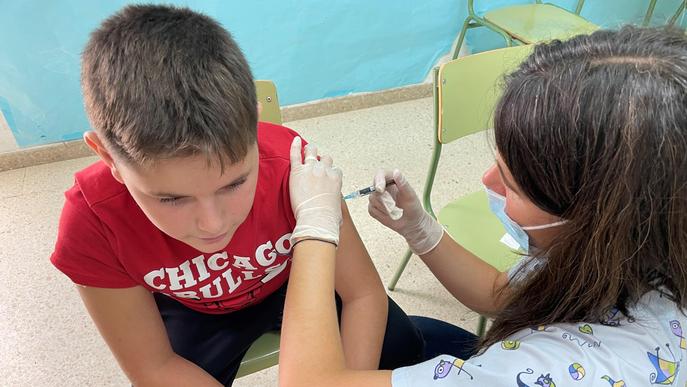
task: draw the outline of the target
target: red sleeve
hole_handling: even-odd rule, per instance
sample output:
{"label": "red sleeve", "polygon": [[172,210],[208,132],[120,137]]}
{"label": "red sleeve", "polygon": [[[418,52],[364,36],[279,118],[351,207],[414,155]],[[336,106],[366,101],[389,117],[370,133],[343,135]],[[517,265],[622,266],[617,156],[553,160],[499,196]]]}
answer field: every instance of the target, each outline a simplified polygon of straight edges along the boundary
{"label": "red sleeve", "polygon": [[[281,188],[283,204],[286,209],[289,224],[293,229],[296,224],[295,214],[294,216],[290,200],[290,190],[289,186],[290,176],[290,165],[287,169],[282,181],[282,186]],[[301,152],[301,157],[304,157],[304,148],[308,143],[305,139],[301,137],[302,143],[303,148]],[[298,133],[290,129],[289,130],[293,135],[292,139],[296,136],[300,136]],[[290,143],[289,141],[289,151],[290,149]]]}
{"label": "red sleeve", "polygon": [[289,179],[290,175],[290,148],[294,137],[299,136],[302,138],[302,158],[305,145],[308,143],[299,133],[285,126],[264,122],[259,122],[258,127],[258,141],[262,157],[279,159],[281,163],[285,163],[285,167],[279,168],[284,171],[281,177],[280,193],[281,205],[285,210],[289,224],[293,228],[296,223],[293,213],[290,201]]}
{"label": "red sleeve", "polygon": [[286,213],[289,226],[293,229],[296,224],[295,216],[292,209],[290,199],[289,179],[290,175],[290,169],[291,168],[287,169],[282,181],[281,191],[282,195],[282,203]]}
{"label": "red sleeve", "polygon": [[74,283],[87,286],[106,288],[123,288],[135,286],[139,284],[131,278],[120,263],[110,241],[107,236],[112,235],[107,228],[98,218],[88,205],[80,190],[76,186],[65,193],[66,201],[59,221],[58,234],[55,249],[50,259],[54,266],[69,277]]}

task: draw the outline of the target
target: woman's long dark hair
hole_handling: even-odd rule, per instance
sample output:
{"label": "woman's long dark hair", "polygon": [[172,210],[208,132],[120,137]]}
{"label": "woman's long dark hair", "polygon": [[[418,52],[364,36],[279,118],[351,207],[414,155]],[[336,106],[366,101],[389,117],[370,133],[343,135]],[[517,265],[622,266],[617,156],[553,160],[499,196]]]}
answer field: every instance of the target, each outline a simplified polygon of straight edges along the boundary
{"label": "woman's long dark hair", "polygon": [[663,288],[681,308],[686,308],[687,284],[687,38],[682,30],[625,28],[618,31],[600,31],[564,42],[556,41],[536,47],[532,55],[513,73],[507,77],[504,94],[496,108],[494,127],[496,147],[519,187],[541,209],[568,220],[550,246],[538,252],[548,262],[542,269],[528,275],[526,280],[510,286],[503,311],[497,316],[482,344],[482,349],[523,328],[562,322],[600,322],[614,306],[624,313],[648,290]]}

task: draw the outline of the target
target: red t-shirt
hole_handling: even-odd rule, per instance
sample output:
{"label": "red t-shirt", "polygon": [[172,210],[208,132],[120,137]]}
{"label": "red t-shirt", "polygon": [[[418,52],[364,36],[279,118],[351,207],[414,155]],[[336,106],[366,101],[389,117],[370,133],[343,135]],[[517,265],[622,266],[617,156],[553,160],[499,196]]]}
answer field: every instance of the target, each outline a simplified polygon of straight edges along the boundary
{"label": "red t-shirt", "polygon": [[150,290],[171,296],[190,308],[207,313],[227,313],[259,302],[286,282],[290,269],[291,246],[289,239],[295,223],[291,207],[288,187],[290,168],[289,150],[293,137],[298,134],[285,127],[261,122],[258,126],[259,172],[254,202],[251,211],[224,249],[210,254],[204,253],[163,233],[145,216],[124,185],[115,180],[104,163],[98,162],[77,173],[74,186],[65,192],[66,200],[60,220],[55,250],[51,257],[52,263],[75,283],[86,286],[106,288],[125,288],[140,285]]}

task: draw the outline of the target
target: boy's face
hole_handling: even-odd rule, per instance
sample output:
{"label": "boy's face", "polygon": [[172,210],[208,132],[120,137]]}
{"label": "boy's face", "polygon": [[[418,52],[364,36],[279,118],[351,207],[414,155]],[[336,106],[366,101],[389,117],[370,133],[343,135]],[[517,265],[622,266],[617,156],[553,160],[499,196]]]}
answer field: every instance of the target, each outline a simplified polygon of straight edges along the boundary
{"label": "boy's face", "polygon": [[196,156],[164,160],[145,168],[116,164],[113,173],[116,179],[125,184],[134,199],[149,219],[164,233],[205,253],[210,253],[223,249],[231,239],[237,229],[247,217],[252,207],[257,183],[259,162],[257,144],[253,144],[243,161],[226,166],[223,174],[217,162],[209,166],[205,156]]}

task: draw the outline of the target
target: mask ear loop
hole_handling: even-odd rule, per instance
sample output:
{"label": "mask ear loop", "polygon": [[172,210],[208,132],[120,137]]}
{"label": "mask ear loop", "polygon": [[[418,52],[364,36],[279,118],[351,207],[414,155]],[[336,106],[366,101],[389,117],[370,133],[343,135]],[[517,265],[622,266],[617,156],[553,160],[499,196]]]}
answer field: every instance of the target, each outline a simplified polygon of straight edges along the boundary
{"label": "mask ear loop", "polygon": [[[568,221],[564,219],[559,221],[547,224],[541,225],[531,226],[527,226],[523,227],[518,225],[522,230],[527,231],[532,231],[555,227],[565,224]],[[489,189],[485,186],[487,193],[493,196],[505,201],[505,196],[502,195],[494,191]],[[511,222],[516,223],[512,219]]]}
{"label": "mask ear loop", "polygon": [[523,230],[528,231],[539,230],[554,227],[556,227],[564,224],[567,223],[567,220],[563,220],[559,221],[547,224],[535,226],[531,226],[521,227]]}

